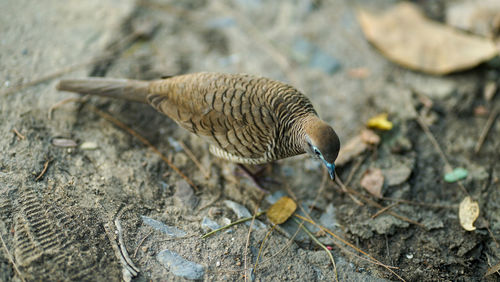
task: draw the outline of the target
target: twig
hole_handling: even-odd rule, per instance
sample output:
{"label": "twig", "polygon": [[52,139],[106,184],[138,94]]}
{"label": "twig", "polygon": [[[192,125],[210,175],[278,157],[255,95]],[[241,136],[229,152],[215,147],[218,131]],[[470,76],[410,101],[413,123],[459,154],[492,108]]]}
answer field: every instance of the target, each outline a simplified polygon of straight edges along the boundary
{"label": "twig", "polygon": [[13,266],[14,269],[17,273],[18,274],[21,281],[25,282],[25,280],[22,275],[22,274],[17,266],[17,265],[14,261],[12,256],[9,251],[3,239],[3,237],[1,233],[0,235],[0,239],[2,243],[2,245],[6,252],[7,256],[9,260]]}
{"label": "twig", "polygon": [[124,281],[130,281],[133,276],[134,278],[137,274],[133,268],[132,269],[123,256],[116,242],[116,239],[114,233],[110,230],[109,226],[106,222],[103,226],[106,234],[115,253],[115,256],[119,259],[121,264],[123,268],[122,272]]}
{"label": "twig", "polygon": [[[330,250],[315,237],[304,225],[301,225],[301,227],[306,234],[317,244],[326,251],[331,261],[334,268],[335,280],[335,281],[339,281],[338,279],[338,275],[336,266],[335,261],[332,254],[331,254]],[[300,224],[300,222],[296,219],[294,217],[295,222],[298,224]]]}
{"label": "twig", "polygon": [[260,212],[256,214],[255,215],[255,216],[244,218],[238,220],[231,223],[227,225],[209,232],[205,234],[200,237],[202,239],[206,238],[218,232],[226,229],[231,227],[232,226],[251,220],[255,217],[256,218],[260,216],[266,212]]}
{"label": "twig", "polygon": [[379,215],[392,208],[400,204],[400,202],[396,202],[392,204],[381,209],[373,215],[372,214],[371,218],[374,219],[379,216]]}
{"label": "twig", "polygon": [[484,276],[485,277],[490,275],[496,272],[497,273],[500,275],[499,270],[500,272],[500,260],[497,264],[489,268]]}
{"label": "twig", "polygon": [[346,192],[353,201],[360,206],[361,206],[365,205],[358,199],[355,196],[348,192],[348,188],[347,187],[342,181],[338,175],[336,173],[335,181],[338,186],[342,188],[340,189],[345,192]]}
{"label": "twig", "polygon": [[480,150],[489,132],[498,113],[499,109],[500,108],[495,108],[490,114],[490,115],[481,133],[477,143],[475,147],[475,151],[476,155]]}
{"label": "twig", "polygon": [[136,276],[140,271],[135,265],[130,258],[128,254],[128,252],[125,246],[123,238],[123,234],[121,224],[118,217],[114,220],[114,221],[118,234],[118,239],[120,251],[123,257],[129,266],[136,272],[134,276]]}
{"label": "twig", "polygon": [[150,231],[147,235],[143,237],[137,246],[134,252],[133,257],[136,258],[137,253],[140,247],[146,239],[147,238],[155,231]]}
{"label": "twig", "polygon": [[150,142],[135,131],[126,125],[109,114],[104,112],[100,110],[94,106],[91,106],[91,109],[99,115],[127,132],[138,139],[144,144],[156,153],[165,163],[185,180],[197,191],[199,190],[196,185],[183,173],[165,156],[154,146]]}
{"label": "twig", "polygon": [[54,110],[68,103],[73,102],[82,102],[87,100],[86,98],[87,96],[84,97],[70,98],[69,98],[62,100],[53,105],[49,108],[48,115],[48,119],[51,120],[52,118],[52,114]]}
{"label": "twig", "polygon": [[271,229],[267,232],[262,242],[261,243],[258,254],[256,260],[256,261],[254,265],[254,271],[256,271],[258,266],[259,259],[263,249],[265,243],[272,232],[272,231],[278,226],[274,224]]}
{"label": "twig", "polygon": [[199,161],[190,149],[180,140],[178,142],[188,156],[195,164],[201,171],[204,175],[206,180],[210,178],[210,171],[207,170]]}
{"label": "twig", "polygon": [[347,187],[350,183],[354,175],[360,167],[364,161],[367,157],[369,155],[365,155],[365,156],[359,159],[358,160],[351,170],[345,182],[345,184]]}
{"label": "twig", "polygon": [[385,268],[390,272],[400,279],[401,281],[405,281],[404,279],[392,270],[393,269],[398,269],[398,267],[395,267],[384,264],[367,253],[360,249],[355,246],[329,230],[313,221],[302,216],[295,214],[296,217],[312,224],[316,226],[325,232],[329,234],[346,245],[350,247],[364,255],[370,259],[372,263],[379,265]]}
{"label": "twig", "polygon": [[[437,141],[427,125],[424,121],[421,116],[416,110],[413,104],[409,103],[416,116],[416,120],[424,132],[435,148],[437,152],[438,152],[445,164],[445,170],[446,172],[450,172],[452,171],[452,167],[447,158],[444,152]],[[458,184],[458,185],[463,191],[466,195],[470,195],[466,189],[463,185],[461,181],[460,181],[456,183]]]}
{"label": "twig", "polygon": [[26,137],[19,132],[16,128],[12,128],[14,129],[12,130],[17,136],[20,140],[24,140]]}
{"label": "twig", "polygon": [[37,181],[41,179],[46,172],[48,168],[49,163],[53,160],[52,159],[48,159],[50,160],[47,160],[44,164],[43,170],[41,172],[35,179],[35,181]]}
{"label": "twig", "polygon": [[255,211],[252,217],[252,218],[247,235],[245,247],[244,256],[244,262],[245,276],[244,274],[245,281],[248,281],[249,276],[251,276],[251,269],[247,269],[247,254],[248,248],[250,244],[250,237],[253,225],[257,214],[258,206],[256,206]]}
{"label": "twig", "polygon": [[424,206],[434,208],[444,209],[442,208],[453,209],[457,207],[455,206],[450,206],[438,204],[434,204],[422,202],[413,201],[404,199],[387,197],[381,197],[382,200],[393,201],[394,201],[410,205],[419,206]]}

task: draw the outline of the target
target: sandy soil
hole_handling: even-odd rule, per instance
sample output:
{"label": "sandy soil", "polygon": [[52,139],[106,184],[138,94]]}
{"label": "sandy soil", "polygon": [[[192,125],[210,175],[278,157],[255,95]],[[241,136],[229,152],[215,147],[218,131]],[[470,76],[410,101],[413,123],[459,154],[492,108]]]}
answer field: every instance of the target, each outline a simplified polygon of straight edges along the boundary
{"label": "sandy soil", "polygon": [[[419,224],[409,223],[387,213],[371,218],[379,209],[369,204],[359,205],[332,183],[321,184],[324,173],[320,164],[304,156],[279,161],[267,167],[262,178],[271,194],[289,194],[310,211],[311,217],[386,264],[398,267],[395,272],[407,281],[496,281],[498,274],[483,278],[487,268],[500,260],[500,191],[499,187],[500,123],[496,121],[479,154],[473,151],[487,117],[473,114],[476,106],[499,107],[500,94],[487,104],[483,97],[483,87],[489,81],[500,82],[499,70],[489,65],[446,77],[433,77],[403,69],[390,63],[365,41],[356,20],[355,9],[360,5],[382,10],[394,1],[299,1],[295,3],[272,1],[127,1],[123,0],[53,1],[4,0],[0,2],[0,133],[0,234],[3,241],[0,257],[0,281],[39,280],[124,280],[120,246],[127,248],[131,260],[141,272],[133,280],[183,280],[157,258],[165,248],[203,266],[203,280],[243,280],[245,265],[253,268],[261,243],[272,225],[262,216],[266,228],[258,229],[241,224],[203,240],[198,237],[205,232],[200,224],[206,216],[221,225],[238,217],[224,202],[230,200],[245,206],[250,212],[270,206],[266,198],[235,166],[210,155],[206,144],[148,106],[101,98],[92,98],[86,102],[71,102],[57,108],[49,119],[48,110],[57,102],[78,95],[55,91],[56,78],[14,92],[17,86],[60,71],[59,77],[101,76],[146,79],[199,71],[241,72],[261,75],[288,82],[298,87],[311,98],[321,117],[333,125],[344,143],[358,134],[370,117],[387,111],[396,128],[383,134],[380,146],[357,157],[337,171],[344,180],[354,171],[349,187],[366,195],[359,183],[367,168],[380,168],[386,173],[409,170],[412,174],[401,182],[389,177],[383,188],[383,196],[406,200],[390,210]],[[327,254],[302,232],[289,242],[298,226],[288,223],[268,237],[259,267],[246,276],[261,281],[288,280],[304,281],[333,280],[335,275]],[[422,108],[417,92],[433,101],[431,115],[435,120],[430,128],[452,166],[468,168],[469,175],[463,183],[470,195],[479,202],[481,213],[474,232],[463,231],[458,222],[458,204],[466,195],[457,185],[443,182],[444,162],[415,120],[411,107]],[[339,278],[344,281],[368,281],[397,280],[396,276],[381,267],[366,262],[332,245],[335,241],[308,225],[323,243],[332,246]],[[197,185],[199,191],[194,191],[155,153],[136,138],[98,114],[94,107],[112,115],[151,142]],[[162,232],[145,223],[143,215],[184,231],[185,235],[177,238]],[[445,6],[419,1],[429,16],[439,19]],[[74,139],[78,147],[64,148],[52,145],[56,138]],[[207,178],[178,142],[183,142],[210,174]],[[356,78],[349,74],[358,67],[370,71],[366,78]],[[385,207],[394,204],[389,200],[374,200]],[[81,148],[83,144],[97,147],[92,150]],[[320,52],[321,60],[310,59]],[[156,27],[144,35],[148,27]]]}

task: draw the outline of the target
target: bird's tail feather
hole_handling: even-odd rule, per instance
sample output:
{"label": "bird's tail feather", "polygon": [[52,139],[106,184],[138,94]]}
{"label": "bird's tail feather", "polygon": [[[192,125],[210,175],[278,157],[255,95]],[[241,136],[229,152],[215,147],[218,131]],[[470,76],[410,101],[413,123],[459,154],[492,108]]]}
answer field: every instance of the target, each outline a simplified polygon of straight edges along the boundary
{"label": "bird's tail feather", "polygon": [[145,81],[124,79],[102,78],[87,78],[83,79],[70,79],[58,81],[57,89],[62,91],[77,92],[75,93],[97,95],[105,97],[110,97],[137,102],[147,103],[147,97],[149,90],[149,82]]}

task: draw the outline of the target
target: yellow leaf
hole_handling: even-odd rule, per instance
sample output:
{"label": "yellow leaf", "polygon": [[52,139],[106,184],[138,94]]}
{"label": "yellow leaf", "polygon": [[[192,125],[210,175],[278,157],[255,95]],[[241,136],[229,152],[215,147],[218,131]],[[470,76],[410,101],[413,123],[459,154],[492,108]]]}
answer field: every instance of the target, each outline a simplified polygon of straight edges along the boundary
{"label": "yellow leaf", "polygon": [[297,207],[296,203],[290,198],[286,196],[285,196],[281,198],[268,209],[267,214],[268,219],[274,224],[280,224],[285,222],[295,211]]}
{"label": "yellow leaf", "polygon": [[460,204],[459,209],[459,215],[460,223],[463,228],[468,231],[472,231],[476,229],[477,228],[473,226],[474,221],[476,220],[479,215],[479,206],[477,202],[472,200],[471,197],[467,196],[469,197],[464,198]]}
{"label": "yellow leaf", "polygon": [[383,130],[391,130],[393,126],[392,122],[391,122],[387,119],[388,115],[387,113],[382,113],[384,114],[380,114],[368,120],[367,125],[369,128],[373,128]]}

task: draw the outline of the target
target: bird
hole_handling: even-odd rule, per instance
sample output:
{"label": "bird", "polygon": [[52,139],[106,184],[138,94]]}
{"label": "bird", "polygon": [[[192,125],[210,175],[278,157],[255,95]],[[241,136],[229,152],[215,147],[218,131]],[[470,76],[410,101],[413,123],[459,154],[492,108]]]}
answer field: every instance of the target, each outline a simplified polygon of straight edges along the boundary
{"label": "bird", "polygon": [[57,86],[57,90],[115,98],[148,104],[177,123],[181,127],[202,138],[210,144],[209,151],[217,157],[236,163],[253,165],[262,164],[306,153],[313,157],[322,161],[333,181],[335,177],[335,162],[340,149],[340,140],[334,129],[319,117],[308,97],[292,86],[285,83],[264,77],[247,74],[234,74],[211,72],[200,72],[166,77],[162,79],[148,81],[127,79],[89,77],[81,79],[61,79]]}

